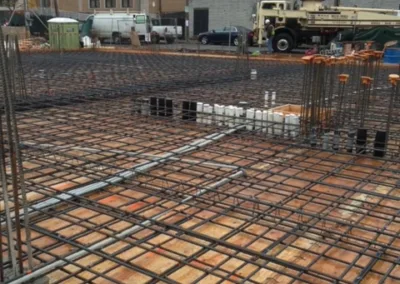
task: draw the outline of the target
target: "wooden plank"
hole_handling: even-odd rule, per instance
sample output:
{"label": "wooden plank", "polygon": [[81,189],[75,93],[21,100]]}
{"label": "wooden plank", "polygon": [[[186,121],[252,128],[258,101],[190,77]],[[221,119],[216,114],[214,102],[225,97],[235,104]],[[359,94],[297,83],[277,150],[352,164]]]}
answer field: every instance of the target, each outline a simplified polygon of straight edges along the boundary
{"label": "wooden plank", "polygon": [[[178,264],[178,262],[171,259],[163,256],[159,254],[151,252],[148,252],[132,260],[131,263],[146,269],[150,270],[155,273],[160,274],[161,274],[170,269]],[[160,249],[157,250],[161,253],[164,252]]]}
{"label": "wooden plank", "polygon": [[204,272],[198,269],[193,268],[189,266],[185,266],[168,276],[168,278],[169,278],[178,282],[178,283],[187,284],[192,283],[197,279],[203,275],[204,275]]}

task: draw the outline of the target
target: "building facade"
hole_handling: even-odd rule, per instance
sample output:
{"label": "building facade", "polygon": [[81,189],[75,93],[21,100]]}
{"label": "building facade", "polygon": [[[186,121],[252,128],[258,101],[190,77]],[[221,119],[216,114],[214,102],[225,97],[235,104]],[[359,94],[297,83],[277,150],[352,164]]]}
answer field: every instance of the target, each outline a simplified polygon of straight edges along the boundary
{"label": "building facade", "polygon": [[191,0],[189,6],[190,7],[189,24],[190,35],[193,36],[205,31],[231,25],[238,25],[246,27],[252,27],[252,14],[256,12],[256,6],[257,0]]}
{"label": "building facade", "polygon": [[[193,36],[202,32],[231,25],[240,25],[248,28],[252,28],[252,16],[256,11],[256,4],[259,0],[190,0],[189,4],[190,10],[190,19],[189,23],[190,35]],[[400,0],[340,0],[340,6],[353,6],[374,8],[399,9]],[[335,0],[327,0],[323,3],[327,5],[333,5]]]}
{"label": "building facade", "polygon": [[[155,14],[164,14],[184,12],[186,0],[67,0],[69,1],[62,0],[58,0],[58,7],[60,12],[70,12],[91,14],[98,10],[99,12],[112,10],[115,11],[129,10],[136,11],[144,11]],[[44,12],[46,9],[50,10],[54,10],[54,0],[30,0],[29,2],[32,9],[38,9]]]}

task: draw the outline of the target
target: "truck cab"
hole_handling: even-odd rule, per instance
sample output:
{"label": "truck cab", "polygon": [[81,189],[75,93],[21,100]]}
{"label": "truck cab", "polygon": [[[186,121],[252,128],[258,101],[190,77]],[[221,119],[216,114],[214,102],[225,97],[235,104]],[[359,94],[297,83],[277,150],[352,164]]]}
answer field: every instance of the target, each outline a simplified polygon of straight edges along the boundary
{"label": "truck cab", "polygon": [[300,9],[300,5],[298,1],[270,0],[266,0],[264,1],[260,1],[257,5],[257,14],[253,15],[254,23],[254,28],[256,36],[255,41],[260,45],[262,44],[265,27],[264,23],[268,18],[275,28],[275,36],[273,42],[274,51],[285,52],[292,50],[296,45],[296,34],[295,30],[301,28],[300,22],[302,15],[299,11]]}

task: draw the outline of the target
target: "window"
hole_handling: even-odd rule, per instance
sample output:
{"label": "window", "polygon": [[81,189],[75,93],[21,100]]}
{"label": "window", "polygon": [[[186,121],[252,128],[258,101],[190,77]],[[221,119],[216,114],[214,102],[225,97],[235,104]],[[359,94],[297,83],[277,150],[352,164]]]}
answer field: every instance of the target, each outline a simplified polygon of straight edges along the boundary
{"label": "window", "polygon": [[155,26],[160,26],[161,25],[161,21],[158,19],[152,19],[152,25]]}
{"label": "window", "polygon": [[124,8],[131,8],[132,6],[132,1],[130,0],[122,0],[121,7]]}
{"label": "window", "polygon": [[106,0],[105,3],[105,7],[108,8],[115,8],[116,6],[116,0]]}
{"label": "window", "polygon": [[264,3],[262,7],[262,9],[271,10],[275,8],[276,8],[276,4],[274,3]]}
{"label": "window", "polygon": [[237,31],[236,27],[225,27],[224,30],[226,32],[237,32]]}
{"label": "window", "polygon": [[100,0],[90,0],[89,7],[92,8],[100,8]]}
{"label": "window", "polygon": [[46,8],[51,7],[51,0],[41,0],[41,7],[42,7]]}
{"label": "window", "polygon": [[139,24],[145,24],[146,22],[146,17],[143,15],[140,15],[136,16],[136,23]]}

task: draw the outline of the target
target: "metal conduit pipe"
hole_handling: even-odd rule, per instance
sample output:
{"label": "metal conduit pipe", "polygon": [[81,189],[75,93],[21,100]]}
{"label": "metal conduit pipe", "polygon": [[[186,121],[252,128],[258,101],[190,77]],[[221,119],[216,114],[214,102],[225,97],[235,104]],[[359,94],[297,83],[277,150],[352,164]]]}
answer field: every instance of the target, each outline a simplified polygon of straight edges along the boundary
{"label": "metal conduit pipe", "polygon": [[[83,151],[93,153],[97,153],[104,152],[103,150],[99,149],[81,147],[61,146],[57,146],[50,144],[45,144],[25,143],[21,143],[21,146],[44,150],[51,148],[55,150],[72,150]],[[217,167],[222,168],[239,169],[241,167],[221,163],[209,162],[199,160],[187,159],[180,158],[172,157],[168,160],[177,161],[182,161],[182,162],[194,165],[205,165]],[[153,158],[151,159],[159,158],[163,158],[160,155],[148,154],[140,152],[129,152],[118,150],[110,150],[106,152],[118,154],[125,155],[132,157]]]}
{"label": "metal conduit pipe", "polygon": [[[221,132],[215,133],[209,135],[204,138],[196,140],[189,144],[174,150],[151,161],[142,163],[129,170],[120,173],[115,176],[111,177],[104,181],[96,182],[92,184],[77,188],[72,190],[67,193],[63,193],[55,197],[31,206],[28,210],[31,216],[35,214],[34,211],[42,210],[49,207],[53,207],[64,200],[72,199],[75,196],[85,195],[101,189],[110,185],[115,184],[132,177],[138,174],[143,173],[171,159],[176,155],[180,155],[207,145],[239,130],[246,127],[245,125],[240,125]],[[15,218],[14,214],[11,218]]]}
{"label": "metal conduit pipe", "polygon": [[[31,283],[33,280],[42,276],[54,269],[77,259],[85,256],[89,254],[89,252],[85,250],[82,250],[65,257],[66,260],[59,260],[52,263],[39,269],[35,270],[31,273],[13,281],[9,282],[9,284],[16,284]],[[164,216],[175,209],[171,208],[153,217],[148,220],[141,222],[140,225],[136,225],[116,235],[116,237],[110,237],[93,245],[88,248],[88,250],[97,250],[112,244],[122,238],[124,238],[132,234],[146,226],[150,226],[152,222]],[[201,190],[194,195],[186,197],[182,200],[181,204],[187,203],[189,201],[206,193],[210,190],[215,190],[220,187],[230,182],[230,181],[245,175],[245,171],[241,170]]]}

